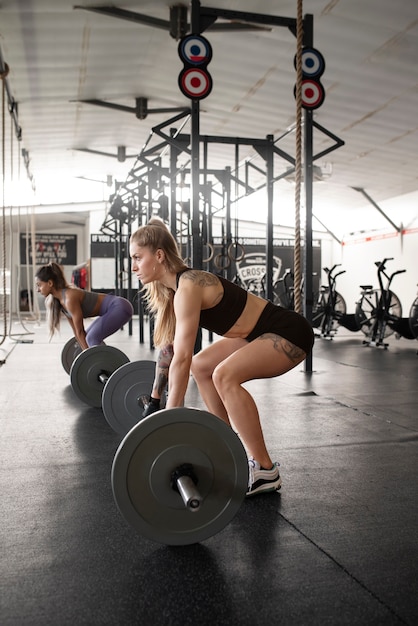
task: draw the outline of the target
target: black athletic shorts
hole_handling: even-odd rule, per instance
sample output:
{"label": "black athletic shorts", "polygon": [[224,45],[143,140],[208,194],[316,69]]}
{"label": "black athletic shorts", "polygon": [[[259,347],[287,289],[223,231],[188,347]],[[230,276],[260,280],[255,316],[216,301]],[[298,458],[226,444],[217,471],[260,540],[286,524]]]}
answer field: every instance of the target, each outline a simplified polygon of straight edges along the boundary
{"label": "black athletic shorts", "polygon": [[314,333],[311,326],[305,317],[291,310],[286,309],[272,303],[268,302],[254,328],[246,338],[249,343],[265,333],[273,333],[278,335],[302,349],[307,354],[311,352],[314,342]]}

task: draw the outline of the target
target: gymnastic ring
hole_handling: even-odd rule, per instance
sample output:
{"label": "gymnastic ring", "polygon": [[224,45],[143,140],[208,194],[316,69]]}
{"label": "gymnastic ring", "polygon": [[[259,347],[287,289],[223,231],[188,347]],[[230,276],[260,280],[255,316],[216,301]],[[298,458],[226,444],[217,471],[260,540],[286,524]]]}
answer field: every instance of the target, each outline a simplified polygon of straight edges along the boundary
{"label": "gymnastic ring", "polygon": [[[218,253],[214,258],[214,264],[217,269],[223,270],[229,268],[231,261],[231,259],[227,256],[221,253]],[[221,259],[225,259],[225,263],[223,264],[221,263]]]}
{"label": "gymnastic ring", "polygon": [[[237,242],[232,242],[228,247],[227,255],[230,260],[234,260],[236,262],[240,261],[244,258],[245,254],[245,250],[243,245]],[[241,254],[236,256],[232,256],[232,251],[235,246],[235,250],[236,252],[239,248],[241,250]]]}
{"label": "gymnastic ring", "polygon": [[204,264],[205,263],[209,262],[213,259],[214,253],[214,249],[212,244],[208,242],[207,242],[203,245],[207,246],[209,254],[208,257],[202,260]]}

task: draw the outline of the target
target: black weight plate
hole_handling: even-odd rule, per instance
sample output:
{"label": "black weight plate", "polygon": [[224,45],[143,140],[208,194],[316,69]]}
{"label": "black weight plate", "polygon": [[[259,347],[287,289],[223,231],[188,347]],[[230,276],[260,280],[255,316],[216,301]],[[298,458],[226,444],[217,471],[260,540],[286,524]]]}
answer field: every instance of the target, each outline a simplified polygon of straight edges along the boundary
{"label": "black weight plate", "polygon": [[141,398],[145,397],[149,400],[155,374],[155,362],[150,360],[128,362],[113,373],[105,385],[102,396],[102,407],[105,418],[113,430],[122,435],[126,435],[142,418],[142,413],[144,409],[144,404]]}
{"label": "black weight plate", "polygon": [[80,354],[81,350],[80,346],[77,341],[73,336],[65,344],[61,354],[61,359],[62,365],[67,374],[70,374],[71,367],[76,357]]}
{"label": "black weight plate", "polygon": [[[122,515],[142,535],[157,542],[169,545],[186,545],[200,542],[212,536],[224,528],[236,514],[242,503],[248,487],[248,462],[245,450],[239,438],[227,424],[212,414],[202,410],[187,408],[176,408],[158,411],[140,422],[125,436],[118,449],[113,462],[111,477],[114,498]],[[171,486],[171,472],[184,463],[191,463],[198,480],[197,488],[203,499],[199,509],[193,512],[186,508],[181,497]]]}
{"label": "black weight plate", "polygon": [[102,403],[102,395],[105,383],[99,379],[100,374],[105,374],[108,378],[120,367],[129,361],[128,357],[120,350],[112,346],[98,345],[83,351],[77,356],[70,370],[70,377],[73,390],[80,399],[87,404],[93,407],[101,407]]}

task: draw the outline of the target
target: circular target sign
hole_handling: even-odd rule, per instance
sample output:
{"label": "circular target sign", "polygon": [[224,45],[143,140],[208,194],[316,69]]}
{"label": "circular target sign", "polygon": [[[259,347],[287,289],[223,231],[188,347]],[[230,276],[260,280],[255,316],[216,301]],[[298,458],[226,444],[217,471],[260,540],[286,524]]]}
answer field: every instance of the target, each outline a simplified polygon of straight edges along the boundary
{"label": "circular target sign", "polygon": [[318,81],[307,79],[302,81],[302,107],[309,109],[315,109],[322,105],[325,97],[325,93],[321,83]]}
{"label": "circular target sign", "polygon": [[[320,77],[323,73],[325,69],[325,62],[324,58],[321,53],[317,50],[313,48],[304,48],[302,52],[302,73],[305,78],[311,78]],[[296,54],[294,60],[294,66],[296,70]]]}
{"label": "circular target sign", "polygon": [[210,63],[212,56],[212,48],[208,40],[201,36],[195,35],[191,35],[181,39],[178,50],[181,60],[186,64],[196,66]]}
{"label": "circular target sign", "polygon": [[209,73],[198,68],[191,68],[181,71],[178,80],[180,89],[185,96],[191,99],[202,99],[209,95],[212,88],[212,79]]}

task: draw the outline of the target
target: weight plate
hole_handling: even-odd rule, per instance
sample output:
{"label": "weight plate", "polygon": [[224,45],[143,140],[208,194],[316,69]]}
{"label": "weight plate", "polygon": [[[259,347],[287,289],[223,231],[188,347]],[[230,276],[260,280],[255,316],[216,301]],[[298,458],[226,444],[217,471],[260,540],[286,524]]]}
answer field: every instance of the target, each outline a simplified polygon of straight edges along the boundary
{"label": "weight plate", "polygon": [[[142,535],[157,542],[169,545],[186,545],[204,541],[224,528],[233,518],[242,504],[248,486],[248,462],[245,450],[239,438],[227,424],[212,414],[202,410],[187,408],[174,408],[157,412],[139,422],[125,437],[118,448],[113,462],[111,476],[114,499],[122,515]],[[186,463],[190,463],[198,480],[197,488],[202,498],[201,506],[193,512],[186,508],[180,495],[171,487],[171,475],[174,469]]]}
{"label": "weight plate", "polygon": [[71,367],[73,362],[78,355],[82,351],[78,343],[74,337],[72,337],[65,344],[61,354],[61,359],[62,365],[67,374],[70,374]]}
{"label": "weight plate", "polygon": [[144,397],[148,400],[151,392],[155,374],[155,362],[146,360],[129,362],[122,366],[113,373],[105,385],[102,396],[102,407],[105,418],[113,430],[122,435],[126,435],[142,418],[142,413],[144,409],[144,401],[140,399]]}
{"label": "weight plate", "polygon": [[129,361],[128,357],[120,350],[112,346],[98,345],[83,351],[78,355],[74,361],[70,371],[71,384],[76,395],[85,403],[93,407],[101,407],[102,403],[102,395],[105,383],[100,380],[99,376],[103,374],[109,377],[120,367]]}

